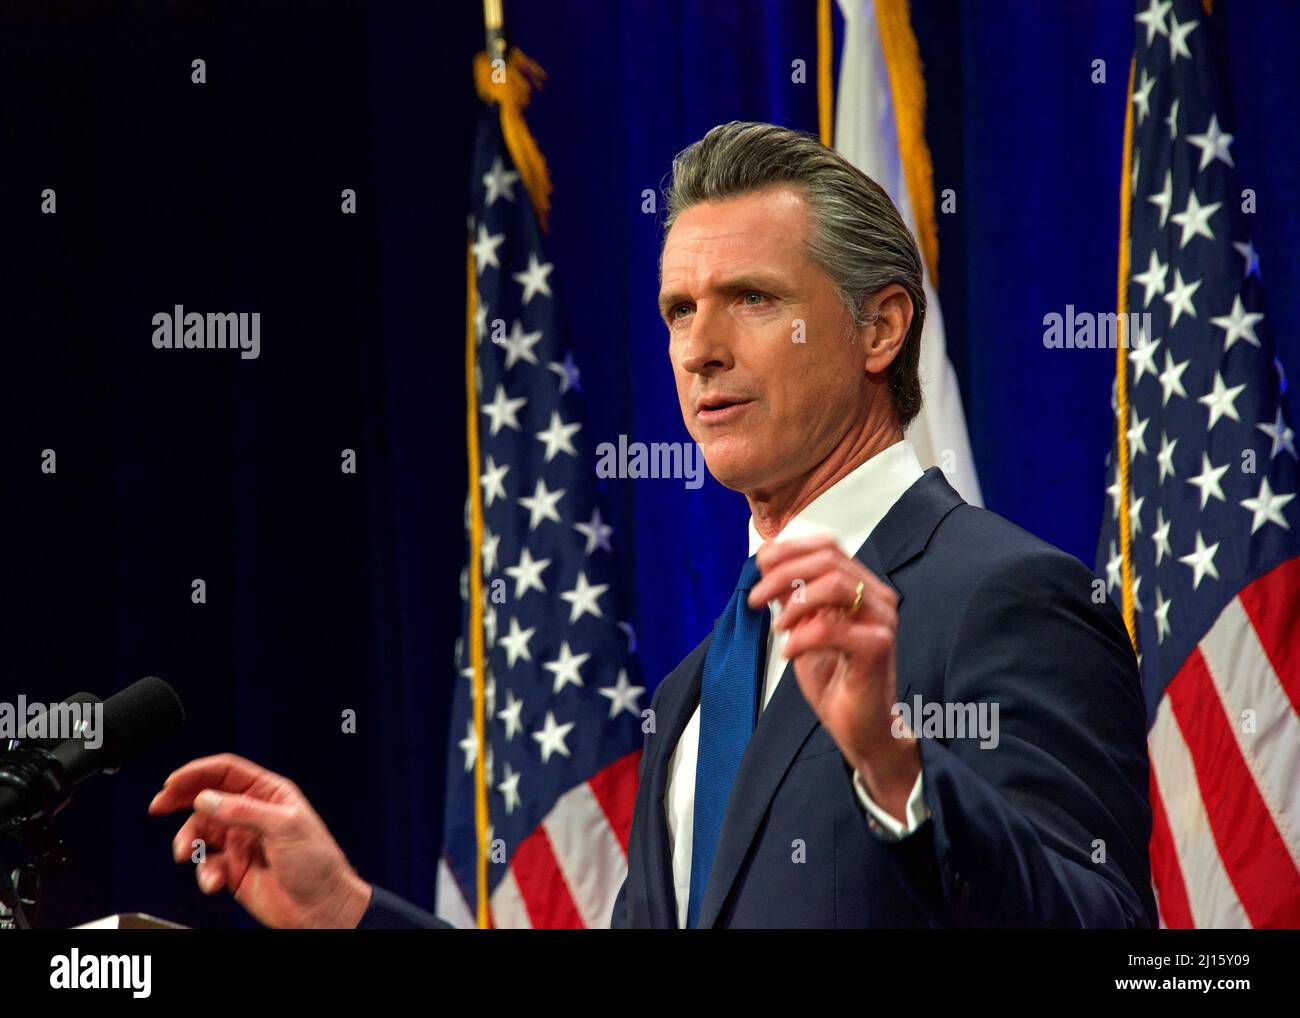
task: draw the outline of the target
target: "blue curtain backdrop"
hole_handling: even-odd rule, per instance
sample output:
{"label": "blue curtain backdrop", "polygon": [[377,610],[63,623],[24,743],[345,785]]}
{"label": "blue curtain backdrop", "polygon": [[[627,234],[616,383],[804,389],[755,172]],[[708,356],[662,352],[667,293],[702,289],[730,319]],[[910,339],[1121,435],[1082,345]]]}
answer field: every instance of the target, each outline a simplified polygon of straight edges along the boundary
{"label": "blue curtain backdrop", "polygon": [[[81,688],[107,693],[146,673],[162,674],[179,688],[190,711],[185,736],[96,789],[85,788],[64,819],[78,864],[51,885],[45,923],[62,926],[114,910],[142,909],[201,926],[247,922],[227,899],[202,899],[188,867],[172,867],[167,843],[180,821],[147,819],[143,807],[167,772],[188,757],[229,748],[294,777],[363,874],[426,905],[432,904],[463,541],[463,236],[473,95],[468,62],[481,43],[480,4],[187,4],[106,14],[96,5],[12,5],[0,18],[0,125],[5,141],[0,227],[6,240],[0,323],[11,365],[3,380],[7,561],[0,696],[60,697]],[[926,68],[936,188],[956,191],[957,213],[939,216],[941,303],[987,505],[1091,564],[1101,512],[1114,352],[1045,350],[1042,317],[1067,306],[1105,312],[1115,304],[1120,150],[1133,6],[1116,0],[1083,4],[914,0],[913,18]],[[583,375],[593,441],[685,441],[655,299],[660,217],[642,212],[643,192],[662,187],[674,153],[723,120],[760,118],[815,132],[815,4],[807,0],[506,2],[511,37],[551,75],[528,114],[555,183],[549,243]],[[1224,44],[1240,180],[1259,195],[1254,234],[1284,369],[1300,372],[1300,220],[1297,195],[1300,5],[1219,0],[1213,28]],[[654,683],[709,631],[746,553],[745,501],[709,480],[694,492],[677,480],[605,483],[646,674]],[[178,302],[203,310],[262,310],[263,354],[252,363],[164,356],[148,346],[150,314]],[[58,217],[36,214],[42,188],[59,188]],[[35,469],[44,447],[60,450],[56,479]],[[341,188],[358,189],[358,216],[338,215]],[[209,85],[188,83],[192,58],[209,60]],[[209,604],[190,604],[190,578],[208,579]],[[358,450],[360,473],[340,475],[340,449]],[[343,709],[358,711],[357,735],[339,732]],[[807,62],[807,84],[791,81],[794,60]],[[1091,82],[1096,59],[1106,61],[1106,84]]]}

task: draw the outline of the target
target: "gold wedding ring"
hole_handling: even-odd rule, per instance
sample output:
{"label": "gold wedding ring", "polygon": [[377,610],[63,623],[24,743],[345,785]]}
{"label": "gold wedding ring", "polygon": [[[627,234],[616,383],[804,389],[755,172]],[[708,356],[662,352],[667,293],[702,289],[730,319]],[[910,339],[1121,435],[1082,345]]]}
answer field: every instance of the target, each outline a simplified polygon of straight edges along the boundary
{"label": "gold wedding ring", "polygon": [[865,585],[864,581],[860,581],[857,586],[853,603],[846,613],[849,616],[855,615],[861,604],[863,596]]}

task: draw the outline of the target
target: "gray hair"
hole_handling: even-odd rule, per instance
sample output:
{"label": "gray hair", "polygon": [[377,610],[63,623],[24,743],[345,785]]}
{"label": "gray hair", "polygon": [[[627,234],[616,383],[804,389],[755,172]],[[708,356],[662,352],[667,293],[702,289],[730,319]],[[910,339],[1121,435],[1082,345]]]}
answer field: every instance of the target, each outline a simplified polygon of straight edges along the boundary
{"label": "gray hair", "polygon": [[773,185],[787,184],[799,189],[808,204],[812,227],[808,241],[808,254],[830,277],[855,327],[871,323],[865,307],[867,299],[884,287],[896,283],[908,293],[913,307],[913,319],[900,351],[888,369],[892,404],[901,425],[906,426],[920,411],[922,399],[919,371],[920,342],[926,309],[922,262],[915,240],[884,189],[812,135],[765,123],[735,121],[715,127],[675,157],[672,167],[672,183],[666,195],[664,239],[679,213],[699,203],[724,201]]}

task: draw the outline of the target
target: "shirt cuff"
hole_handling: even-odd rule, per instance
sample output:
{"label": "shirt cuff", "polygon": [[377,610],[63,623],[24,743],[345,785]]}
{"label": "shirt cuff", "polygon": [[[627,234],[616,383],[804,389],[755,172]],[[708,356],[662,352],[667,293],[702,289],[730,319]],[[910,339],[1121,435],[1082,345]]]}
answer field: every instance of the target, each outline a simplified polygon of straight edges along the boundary
{"label": "shirt cuff", "polygon": [[906,822],[900,821],[886,812],[870,798],[858,773],[853,771],[853,783],[858,799],[866,810],[868,825],[873,832],[886,840],[899,840],[912,833],[931,815],[923,795],[923,774],[919,773],[906,804]]}

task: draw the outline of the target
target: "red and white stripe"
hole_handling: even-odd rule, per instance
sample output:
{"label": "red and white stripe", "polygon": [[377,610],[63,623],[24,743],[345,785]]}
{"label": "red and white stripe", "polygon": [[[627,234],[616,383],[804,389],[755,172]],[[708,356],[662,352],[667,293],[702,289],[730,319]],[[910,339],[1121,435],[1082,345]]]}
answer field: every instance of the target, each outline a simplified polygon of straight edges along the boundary
{"label": "red and white stripe", "polygon": [[[639,750],[621,758],[562,796],[539,826],[518,846],[505,875],[489,898],[492,926],[501,929],[558,928],[608,928],[615,899],[627,873],[627,851],[638,781]],[[474,914],[444,861],[439,868],[439,915],[461,929],[476,926]]]}
{"label": "red and white stripe", "polygon": [[1166,689],[1149,736],[1153,822],[1151,861],[1162,924],[1171,928],[1300,927],[1300,651],[1295,638],[1300,632],[1300,557],[1288,561],[1246,587],[1228,604]]}

